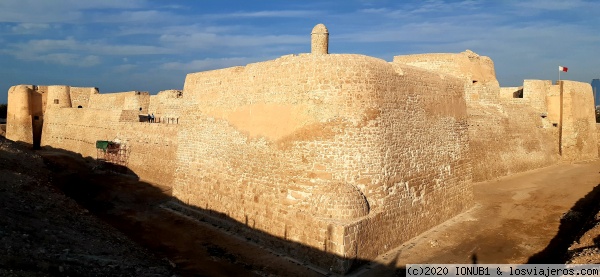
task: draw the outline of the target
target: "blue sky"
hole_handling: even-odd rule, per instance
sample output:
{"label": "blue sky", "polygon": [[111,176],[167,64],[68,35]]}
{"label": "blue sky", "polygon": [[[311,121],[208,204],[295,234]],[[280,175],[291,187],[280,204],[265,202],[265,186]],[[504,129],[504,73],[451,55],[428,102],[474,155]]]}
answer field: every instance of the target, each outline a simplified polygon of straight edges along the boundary
{"label": "blue sky", "polygon": [[316,23],[323,23],[330,29],[330,53],[355,53],[378,57],[391,62],[394,55],[419,53],[460,52],[469,49],[493,59],[501,86],[520,86],[523,79],[557,79],[559,65],[567,66],[570,70],[560,78],[586,82],[600,77],[600,1],[572,0],[468,1],[396,1],[388,0],[305,1],[262,1],[228,0],[212,1],[98,0],[0,0],[0,103],[5,103],[9,86],[20,84],[50,85],[55,84],[98,87],[102,93],[134,90],[149,91],[153,94],[166,89],[181,89],[187,73],[240,65],[271,59],[284,55],[310,52],[310,32]]}

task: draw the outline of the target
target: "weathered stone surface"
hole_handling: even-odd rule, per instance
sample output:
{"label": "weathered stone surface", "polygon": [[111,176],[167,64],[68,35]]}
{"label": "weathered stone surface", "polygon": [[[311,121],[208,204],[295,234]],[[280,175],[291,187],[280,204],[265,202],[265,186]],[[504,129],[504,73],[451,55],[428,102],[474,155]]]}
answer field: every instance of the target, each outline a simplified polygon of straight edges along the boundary
{"label": "weathered stone surface", "polygon": [[[328,31],[322,24],[312,30],[312,54],[289,55],[273,60],[236,67],[188,74],[182,91],[164,91],[152,96],[144,92],[100,94],[96,88],[14,86],[9,92],[8,138],[33,144],[33,114],[42,115],[41,145],[67,149],[88,156],[96,156],[95,141],[100,140],[119,141],[128,148],[127,166],[144,180],[171,186],[176,197],[189,205],[218,212],[261,232],[314,249],[312,253],[290,250],[298,257],[337,271],[346,271],[354,260],[372,259],[407,240],[471,207],[473,201],[472,180],[483,180],[549,165],[563,159],[571,161],[597,158],[598,147],[590,87],[566,80],[555,86],[548,81],[526,80],[522,88],[499,88],[491,59],[468,51],[457,54],[433,54],[398,56],[390,63],[380,59],[356,54],[327,54]],[[314,253],[335,254],[337,259],[322,259]],[[147,114],[155,114],[156,123],[147,123]]]}

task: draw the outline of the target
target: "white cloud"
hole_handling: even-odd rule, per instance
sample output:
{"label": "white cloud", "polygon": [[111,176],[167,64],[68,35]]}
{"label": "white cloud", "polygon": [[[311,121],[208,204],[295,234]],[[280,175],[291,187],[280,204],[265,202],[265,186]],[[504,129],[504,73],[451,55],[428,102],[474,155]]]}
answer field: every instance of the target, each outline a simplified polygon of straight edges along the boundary
{"label": "white cloud", "polygon": [[559,0],[528,0],[524,1],[518,1],[516,4],[517,7],[525,9],[536,10],[542,10],[563,11],[577,9],[599,7],[599,4],[594,2],[578,0],[571,0],[567,1]]}
{"label": "white cloud", "polygon": [[147,5],[145,0],[129,0],[125,1],[121,0],[87,1],[73,0],[54,0],[50,1],[28,0],[2,0],[0,3],[0,22],[46,23],[55,22],[71,22],[85,19],[83,11],[93,9],[127,9],[142,8]]}
{"label": "white cloud", "polygon": [[138,26],[142,24],[149,24],[154,25],[161,22],[169,21],[173,21],[180,16],[174,14],[170,12],[166,12],[157,10],[141,10],[131,11],[127,10],[125,11],[121,11],[117,13],[88,13],[88,22],[101,23],[130,23],[134,26]]}
{"label": "white cloud", "polygon": [[168,70],[174,70],[186,72],[195,72],[215,69],[231,67],[236,66],[243,66],[262,59],[257,58],[239,57],[235,57],[233,58],[210,58],[195,60],[188,62],[183,63],[181,62],[172,62],[166,63],[160,66],[161,69]]}
{"label": "white cloud", "polygon": [[267,47],[271,46],[309,43],[309,39],[307,36],[285,35],[268,35],[264,36],[256,35],[219,35],[215,33],[193,33],[195,34],[179,35],[175,35],[165,34],[160,37],[160,41],[167,45],[172,45],[179,48],[196,49],[204,50],[211,49],[217,50],[222,47],[233,48],[238,48],[257,47],[262,46]]}
{"label": "white cloud", "polygon": [[99,57],[94,55],[83,55],[68,53],[50,53],[52,54],[36,55],[20,55],[17,57],[24,60],[33,61],[39,61],[47,63],[57,64],[61,65],[83,67],[89,67],[97,65],[101,62]]}
{"label": "white cloud", "polygon": [[121,73],[125,72],[129,72],[134,69],[138,67],[137,65],[131,64],[121,64],[123,65],[118,65],[114,67],[114,71],[117,72],[121,72]]}
{"label": "white cloud", "polygon": [[100,41],[94,41],[80,42],[71,37],[70,38],[57,40],[53,39],[30,40],[25,43],[19,43],[11,45],[15,51],[33,53],[42,53],[60,50],[61,51],[65,50],[79,52],[85,52],[97,55],[138,55],[163,54],[172,53],[172,50],[162,47],[149,45],[115,44],[110,44]]}
{"label": "white cloud", "polygon": [[16,34],[35,34],[46,30],[51,28],[51,24],[41,23],[21,23],[16,25],[11,28],[12,32]]}
{"label": "white cloud", "polygon": [[206,17],[211,18],[239,18],[244,17],[257,18],[280,17],[284,18],[303,17],[312,17],[321,15],[322,13],[321,11],[307,10],[262,10],[264,11],[242,12],[238,12],[219,14],[214,14],[206,15]]}

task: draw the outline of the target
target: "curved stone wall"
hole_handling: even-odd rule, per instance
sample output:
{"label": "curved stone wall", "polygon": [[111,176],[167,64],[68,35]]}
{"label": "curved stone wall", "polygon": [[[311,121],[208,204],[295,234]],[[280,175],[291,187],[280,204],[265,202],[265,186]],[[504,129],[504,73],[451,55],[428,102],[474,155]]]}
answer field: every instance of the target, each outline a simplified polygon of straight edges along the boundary
{"label": "curved stone wall", "polygon": [[47,86],[48,95],[47,98],[48,103],[48,107],[53,108],[71,108],[72,106],[70,94],[70,87],[68,86],[57,85]]}
{"label": "curved stone wall", "polygon": [[34,87],[29,85],[18,85],[10,88],[8,92],[8,103],[10,103],[7,108],[7,121],[6,138],[16,141],[24,142],[29,144],[33,144],[32,118],[31,113],[30,105],[32,94]]}

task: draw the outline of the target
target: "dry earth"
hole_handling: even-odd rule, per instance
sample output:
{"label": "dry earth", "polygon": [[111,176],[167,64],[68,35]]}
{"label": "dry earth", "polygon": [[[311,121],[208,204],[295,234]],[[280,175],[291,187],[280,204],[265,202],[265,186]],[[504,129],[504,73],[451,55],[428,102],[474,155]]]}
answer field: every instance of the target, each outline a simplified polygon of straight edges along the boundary
{"label": "dry earth", "polygon": [[0,137],[0,227],[0,276],[173,276],[172,268],[166,259],[160,259],[134,243],[117,230],[95,217],[51,184],[53,181],[51,172],[47,170],[41,157],[35,153]]}
{"label": "dry earth", "polygon": [[[172,199],[169,189],[142,182],[124,168],[108,168],[94,161],[60,150],[32,151],[0,138],[0,203],[2,203],[0,221],[0,276],[170,276],[174,275],[187,276],[259,275],[266,276],[318,276],[325,273],[294,262],[287,257],[263,248],[248,238],[240,237],[208,223],[175,214],[163,206]],[[600,161],[569,165],[558,165],[475,185],[476,206],[467,212],[429,231],[350,273],[355,276],[401,275],[403,266],[409,263],[600,263],[600,227],[596,226],[600,220]]]}

